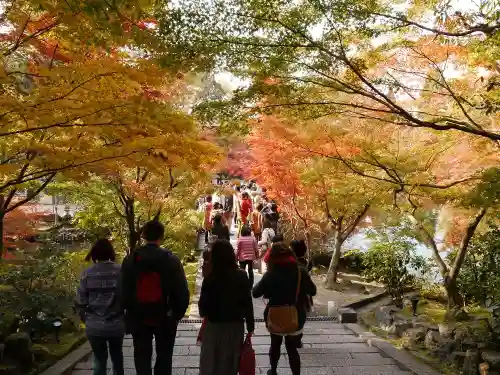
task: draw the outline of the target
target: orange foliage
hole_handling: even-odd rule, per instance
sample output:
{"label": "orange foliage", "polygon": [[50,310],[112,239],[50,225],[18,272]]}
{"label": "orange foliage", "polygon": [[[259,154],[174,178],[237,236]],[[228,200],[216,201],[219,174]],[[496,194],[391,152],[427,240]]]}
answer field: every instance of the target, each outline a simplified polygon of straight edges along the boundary
{"label": "orange foliage", "polygon": [[[28,245],[27,238],[34,236],[38,233],[38,228],[40,224],[40,219],[48,212],[40,211],[35,203],[29,203],[13,210],[6,215],[3,221],[4,228],[3,237],[4,246],[6,249],[15,248],[25,249]],[[15,258],[12,254],[5,252],[2,258],[6,259]]]}
{"label": "orange foliage", "polygon": [[267,188],[270,194],[278,200],[288,198],[299,192],[300,188],[300,180],[293,167],[293,163],[297,161],[304,152],[294,146],[293,148],[287,139],[293,135],[286,131],[286,125],[277,118],[272,116],[263,116],[259,120],[252,123],[252,131],[246,140],[249,147],[252,158],[252,162],[250,166],[250,177]]}

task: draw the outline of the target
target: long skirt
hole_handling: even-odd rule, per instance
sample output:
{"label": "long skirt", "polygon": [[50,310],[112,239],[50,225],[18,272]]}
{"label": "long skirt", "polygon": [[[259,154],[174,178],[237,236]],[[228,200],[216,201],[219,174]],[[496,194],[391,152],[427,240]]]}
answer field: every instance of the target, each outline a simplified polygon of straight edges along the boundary
{"label": "long skirt", "polygon": [[200,375],[237,375],[238,373],[241,348],[244,340],[244,322],[228,323],[213,323],[208,320],[203,332],[200,360]]}

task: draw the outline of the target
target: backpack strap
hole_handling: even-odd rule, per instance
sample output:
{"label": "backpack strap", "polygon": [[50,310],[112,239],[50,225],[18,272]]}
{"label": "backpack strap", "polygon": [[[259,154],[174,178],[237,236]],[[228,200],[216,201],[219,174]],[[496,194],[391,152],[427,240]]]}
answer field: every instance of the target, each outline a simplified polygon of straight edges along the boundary
{"label": "backpack strap", "polygon": [[297,268],[298,272],[298,279],[296,291],[296,299],[295,303],[297,306],[299,297],[300,292],[301,276],[301,269],[299,264]]}

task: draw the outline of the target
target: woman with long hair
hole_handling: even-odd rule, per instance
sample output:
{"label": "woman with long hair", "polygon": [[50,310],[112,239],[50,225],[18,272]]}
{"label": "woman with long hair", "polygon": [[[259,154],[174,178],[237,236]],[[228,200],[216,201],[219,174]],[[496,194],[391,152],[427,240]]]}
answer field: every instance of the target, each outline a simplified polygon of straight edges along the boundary
{"label": "woman with long hair", "polygon": [[253,267],[253,262],[258,258],[259,254],[256,239],[251,235],[251,230],[249,226],[246,225],[242,227],[241,234],[237,241],[237,251],[236,256],[240,266],[243,270],[248,269],[248,275],[250,284],[250,288],[253,287],[254,280]]}
{"label": "woman with long hair", "polygon": [[121,299],[120,281],[121,277],[120,265],[115,262],[116,256],[111,242],[105,238],[96,242],[86,257],[86,262],[91,260],[94,264],[82,273],[76,299],[76,307],[81,319],[85,323],[87,336],[94,355],[94,375],[105,375],[107,370],[108,349],[115,375],[124,375],[124,369],[122,345],[125,332],[124,313],[120,303]]}
{"label": "woman with long hair", "polygon": [[[308,298],[316,294],[316,288],[307,271],[300,265],[291,249],[282,243],[277,243],[272,246],[269,258],[268,269],[261,279],[254,287],[252,293],[254,298],[265,297],[268,303],[264,312],[264,318],[271,337],[271,344],[269,353],[271,368],[267,374],[276,375],[281,351],[281,345],[284,339],[292,375],[299,375],[301,366],[299,353],[297,349],[301,346],[301,335],[306,319]],[[269,313],[270,309],[284,306],[290,306],[295,307],[297,314],[297,325],[295,331],[284,334],[274,333],[270,326]]]}
{"label": "woman with long hair", "polygon": [[216,240],[212,247],[210,260],[211,264],[211,271],[203,280],[200,297],[198,304],[200,315],[206,320],[201,338],[200,375],[237,375],[242,345],[244,341],[244,323],[246,323],[248,335],[252,335],[254,330],[254,321],[253,304],[249,286],[249,280],[245,272],[238,268],[233,247],[228,240]]}
{"label": "woman with long hair", "polygon": [[223,221],[223,217],[220,215],[215,215],[213,219],[213,225],[211,230],[211,234],[215,236],[219,239],[230,240],[230,231],[227,225],[225,225]]}

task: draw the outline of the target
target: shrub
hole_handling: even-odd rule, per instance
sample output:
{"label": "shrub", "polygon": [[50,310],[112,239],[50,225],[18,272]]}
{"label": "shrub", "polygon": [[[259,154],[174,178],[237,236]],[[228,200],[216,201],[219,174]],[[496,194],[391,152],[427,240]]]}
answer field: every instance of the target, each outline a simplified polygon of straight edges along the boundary
{"label": "shrub", "polygon": [[4,287],[0,296],[0,311],[2,315],[0,327],[5,335],[16,329],[30,333],[36,332],[38,338],[51,331],[52,318],[59,317],[69,323],[62,326],[66,329],[75,329],[75,315],[73,311],[73,302],[80,274],[84,267],[83,259],[85,254],[81,253],[68,253],[52,254],[50,250],[41,249],[23,264],[15,265],[10,265],[6,271],[0,275],[0,284]]}
{"label": "shrub", "polygon": [[347,251],[343,256],[347,268],[351,270],[360,272],[361,271],[365,268],[364,265],[364,254],[361,250],[357,249],[354,249]]}
{"label": "shrub", "polygon": [[[489,300],[494,301],[500,301],[500,230],[492,225],[489,230],[483,234],[473,238],[471,243],[469,252],[465,260],[458,278],[458,285],[459,291],[467,303],[476,303],[482,306],[487,305]],[[449,256],[454,257],[455,253]]]}
{"label": "shrub", "polygon": [[368,281],[376,281],[385,285],[388,291],[393,297],[397,305],[402,307],[403,296],[405,289],[415,286],[417,279],[416,272],[425,272],[426,266],[426,261],[424,257],[415,254],[416,244],[412,241],[403,237],[396,236],[389,233],[380,233],[374,236],[374,241],[368,251],[364,254],[363,263],[365,268],[363,272]]}

